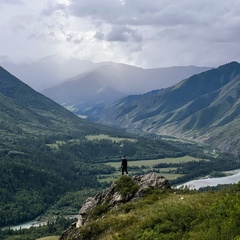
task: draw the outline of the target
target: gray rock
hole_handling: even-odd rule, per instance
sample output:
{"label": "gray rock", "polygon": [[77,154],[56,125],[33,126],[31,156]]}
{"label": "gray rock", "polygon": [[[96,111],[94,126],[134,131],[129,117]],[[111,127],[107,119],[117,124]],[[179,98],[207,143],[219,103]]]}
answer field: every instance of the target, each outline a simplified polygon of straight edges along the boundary
{"label": "gray rock", "polygon": [[136,176],[132,178],[135,183],[139,186],[139,190],[136,193],[132,194],[126,194],[126,196],[122,196],[120,192],[116,191],[116,183],[113,183],[108,190],[105,190],[97,194],[95,197],[91,197],[86,200],[86,202],[80,210],[79,214],[80,216],[76,224],[77,229],[78,228],[84,225],[85,221],[86,223],[88,219],[88,213],[93,210],[96,206],[104,204],[108,204],[114,207],[115,206],[119,205],[132,200],[136,200],[138,198],[143,196],[145,192],[148,188],[161,189],[165,189],[170,188],[170,184],[168,180],[167,180],[162,176],[156,173],[152,172],[153,173],[145,174],[147,175]]}

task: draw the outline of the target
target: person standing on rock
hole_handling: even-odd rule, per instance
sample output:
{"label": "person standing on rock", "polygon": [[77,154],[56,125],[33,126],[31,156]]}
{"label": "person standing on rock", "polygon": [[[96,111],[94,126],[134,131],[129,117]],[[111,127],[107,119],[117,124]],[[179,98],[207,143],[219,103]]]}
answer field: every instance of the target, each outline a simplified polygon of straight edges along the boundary
{"label": "person standing on rock", "polygon": [[122,162],[121,166],[122,170],[122,174],[123,176],[125,171],[127,175],[128,174],[127,167],[127,161],[126,156],[123,155],[122,158]]}

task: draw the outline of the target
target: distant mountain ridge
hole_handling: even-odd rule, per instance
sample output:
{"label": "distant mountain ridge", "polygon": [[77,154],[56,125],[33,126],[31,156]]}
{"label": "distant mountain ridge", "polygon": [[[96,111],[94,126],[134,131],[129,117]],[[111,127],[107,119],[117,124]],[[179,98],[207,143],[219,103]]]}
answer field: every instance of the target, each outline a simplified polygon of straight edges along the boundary
{"label": "distant mountain ridge", "polygon": [[232,62],[214,69],[195,75],[177,84],[165,89],[153,91],[142,95],[132,95],[115,102],[98,113],[102,123],[115,125],[130,129],[140,129],[147,132],[164,135],[172,135],[211,144],[215,147],[219,148],[223,151],[231,152],[236,154],[240,154],[240,146],[238,142],[240,138],[238,135],[240,123],[240,64],[236,62]]}
{"label": "distant mountain ridge", "polygon": [[93,124],[82,120],[72,113],[53,101],[41,94],[37,92],[24,83],[0,66],[0,135],[3,136],[2,142],[8,138],[11,142],[11,139],[17,139],[40,136],[44,136],[74,132],[79,134],[94,130],[94,128],[97,132],[97,127]]}
{"label": "distant mountain ridge", "polygon": [[44,89],[54,86],[67,79],[97,66],[97,64],[89,61],[76,59],[74,58],[67,59],[59,55],[55,54],[37,60],[32,62],[26,62],[14,63],[9,61],[5,61],[0,59],[0,65],[17,77],[37,91],[41,91]]}
{"label": "distant mountain ridge", "polygon": [[131,94],[141,94],[154,89],[158,89],[171,86],[171,85],[195,74],[210,69],[209,67],[198,67],[192,66],[149,69],[145,69],[124,64],[110,63],[103,63],[98,66],[72,78],[54,87],[42,91],[42,93],[60,104],[70,109],[77,114],[94,115],[96,109],[99,109],[106,106],[110,103],[116,100]]}

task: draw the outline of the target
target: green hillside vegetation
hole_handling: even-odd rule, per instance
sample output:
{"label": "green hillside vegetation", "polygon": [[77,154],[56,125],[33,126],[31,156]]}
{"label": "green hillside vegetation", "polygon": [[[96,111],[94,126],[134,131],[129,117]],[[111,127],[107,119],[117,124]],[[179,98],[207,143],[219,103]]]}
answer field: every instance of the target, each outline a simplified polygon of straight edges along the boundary
{"label": "green hillside vegetation", "polygon": [[77,162],[83,162],[77,156],[68,152],[65,154],[54,152],[48,149],[47,144],[57,141],[64,141],[76,138],[82,139],[86,134],[97,134],[102,132],[109,133],[114,133],[114,130],[82,120],[51,100],[38,93],[2,68],[0,68],[0,135],[1,139],[0,148],[0,192],[0,226],[14,224],[33,219],[41,214],[67,192],[80,191],[86,188],[100,187],[94,172],[96,168],[85,162],[80,165],[85,171],[80,174],[76,169]]}
{"label": "green hillside vegetation", "polygon": [[[125,132],[120,129],[111,128],[83,120],[74,115],[59,105],[35,91],[0,67],[0,139],[0,227],[16,224],[34,219],[47,213],[55,215],[76,214],[87,196],[90,196],[100,189],[105,188],[110,184],[105,181],[99,181],[99,177],[115,173],[116,169],[106,164],[107,162],[120,161],[121,155],[126,154],[129,160],[141,160],[171,158],[179,158],[187,155],[201,159],[208,159],[208,161],[194,161],[173,166],[169,161],[163,168],[174,168],[174,174],[178,174],[183,177],[173,181],[185,181],[215,171],[232,170],[240,167],[238,161],[231,156],[220,155],[216,157],[206,153],[206,147],[198,145],[164,141],[160,139],[155,139],[151,136],[141,137]],[[141,174],[142,169],[130,170],[133,174]],[[161,166],[155,166],[154,171],[161,171]]]}
{"label": "green hillside vegetation", "polygon": [[[83,191],[83,189],[94,188],[98,189],[101,186],[97,180],[97,175],[111,171],[111,167],[100,165],[94,165],[96,155],[90,152],[93,146],[84,136],[103,133],[109,135],[124,137],[129,137],[129,134],[126,135],[121,131],[88,122],[79,118],[56,103],[35,91],[5,70],[0,67],[0,136],[1,138],[0,149],[0,227],[33,219],[42,214],[68,192]],[[57,142],[66,143],[73,141],[74,139],[78,139],[79,143],[74,145],[75,152],[71,152],[71,147],[68,148],[69,144],[65,144],[59,151],[54,150],[48,147],[48,146]],[[101,150],[101,142],[97,147]],[[116,155],[121,153],[115,152]]]}
{"label": "green hillside vegetation", "polygon": [[240,211],[240,185],[236,184],[228,187],[220,191],[210,191],[201,193],[196,191],[182,190],[184,189],[176,190],[149,190],[147,194],[144,198],[121,205],[110,210],[99,211],[93,210],[92,219],[84,226],[71,232],[71,237],[68,239],[73,239],[118,240],[127,240],[180,239],[196,240],[200,239],[215,240],[226,240],[239,239],[240,235],[240,231],[239,227],[240,221],[239,217]]}
{"label": "green hillside vegetation", "polygon": [[240,74],[240,64],[236,62],[232,62],[199,74],[194,75],[189,78],[184,80],[177,84],[165,89],[157,90],[141,95],[128,96],[113,103],[99,112],[100,122],[120,126],[132,131],[142,131],[154,134],[161,134],[179,137],[209,144],[225,152],[229,152],[238,155],[239,153],[239,137],[238,133],[240,108],[239,104]]}
{"label": "green hillside vegetation", "polygon": [[58,104],[34,90],[1,67],[0,68],[0,113],[1,111],[0,120],[0,136],[2,140],[2,143],[11,145],[14,140],[20,141],[24,139],[36,139],[49,137],[54,138],[58,141],[61,136],[72,138],[91,134],[98,134],[102,133],[109,134],[113,130],[102,125],[92,123],[78,117]]}
{"label": "green hillside vegetation", "polygon": [[[89,220],[84,226],[78,229],[71,229],[71,235],[67,239],[75,240],[87,239],[104,240],[128,240],[177,239],[190,239],[195,240],[202,239],[213,240],[217,239],[224,240],[240,239],[239,219],[240,209],[240,183],[219,188],[210,188],[206,191],[200,191],[184,189],[157,190],[149,189],[145,192],[145,196],[137,200],[126,203],[113,208],[107,205],[99,206],[92,210],[89,214]],[[44,236],[53,236],[48,238],[57,239],[56,234],[60,235],[61,231],[68,228],[69,221],[59,218],[56,223],[49,223],[44,227],[19,230],[6,230],[0,231],[1,239],[6,240],[14,239],[23,240],[34,240]],[[135,185],[127,178],[120,178],[117,182],[118,191],[123,195],[137,190]]]}
{"label": "green hillside vegetation", "polygon": [[[48,212],[56,215],[63,214],[76,214],[84,201],[86,197],[90,196],[101,188],[108,186],[105,180],[99,182],[99,176],[111,176],[120,170],[106,164],[113,161],[120,163],[122,153],[127,153],[130,162],[137,159],[141,162],[147,162],[148,159],[159,159],[157,158],[165,159],[164,166],[154,165],[154,169],[158,172],[167,168],[174,168],[173,174],[184,177],[175,179],[173,183],[183,182],[197,177],[206,175],[214,171],[232,170],[240,167],[239,162],[230,156],[223,156],[216,158],[211,157],[204,154],[205,149],[199,149],[195,151],[201,159],[209,159],[206,161],[196,161],[192,158],[193,161],[182,163],[176,158],[175,164],[170,158],[183,156],[187,153],[185,146],[181,151],[181,146],[173,146],[159,139],[142,138],[135,138],[135,142],[129,141],[114,141],[105,139],[99,140],[87,140],[84,136],[77,139],[74,136],[73,140],[61,138],[60,143],[57,148],[48,146],[56,143],[55,137],[37,140],[22,140],[21,144],[17,142],[10,148],[1,148],[0,155],[0,187],[1,191],[0,200],[0,226],[14,224],[33,219],[44,213],[48,210]],[[133,169],[129,168],[131,174],[141,174],[144,172],[152,171],[152,168],[146,169]],[[126,137],[133,139],[133,136],[126,135]],[[125,135],[121,132],[120,139]],[[169,162],[165,160],[169,157]],[[112,135],[115,139],[117,136]]]}
{"label": "green hillside vegetation", "polygon": [[[93,195],[98,191],[109,186],[109,182],[99,180],[101,176],[110,176],[115,173],[117,169],[106,163],[113,162],[119,162],[122,154],[127,155],[129,162],[136,160],[145,162],[165,158],[165,162],[156,163],[149,169],[137,166],[133,169],[129,169],[132,174],[138,174],[153,170],[158,172],[168,169],[174,174],[182,177],[172,180],[172,185],[209,174],[213,171],[218,173],[224,170],[230,170],[240,168],[239,160],[230,155],[224,155],[217,152],[212,155],[212,150],[203,145],[191,144],[184,142],[166,141],[149,136],[141,137],[125,132],[120,129],[111,128],[83,120],[74,115],[59,105],[35,91],[0,67],[0,135],[1,139],[0,150],[0,227],[15,224],[34,219],[45,214],[60,216],[68,214],[76,214],[87,197]],[[18,232],[10,231],[0,233],[8,239],[36,239],[44,236],[60,234],[60,229],[66,228],[66,222],[60,220],[56,223],[62,226],[57,227],[50,224],[41,229],[22,230]],[[180,157],[192,156],[192,161],[179,162]],[[164,197],[176,196],[169,192],[158,195]],[[171,158],[175,158],[176,162],[170,161]],[[190,198],[193,194],[188,193]],[[22,237],[18,236],[26,234]]]}

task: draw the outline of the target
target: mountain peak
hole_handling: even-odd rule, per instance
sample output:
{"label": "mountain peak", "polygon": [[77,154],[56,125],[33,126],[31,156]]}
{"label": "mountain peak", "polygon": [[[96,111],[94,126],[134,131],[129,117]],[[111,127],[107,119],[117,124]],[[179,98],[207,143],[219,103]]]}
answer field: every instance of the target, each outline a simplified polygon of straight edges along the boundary
{"label": "mountain peak", "polygon": [[217,68],[218,69],[228,69],[226,68],[231,69],[240,68],[240,63],[237,62],[237,61],[233,61],[222,65]]}
{"label": "mountain peak", "polygon": [[240,65],[240,63],[239,63],[236,61],[231,61],[231,62],[224,64],[221,66],[227,65],[225,66],[229,65],[236,66]]}

